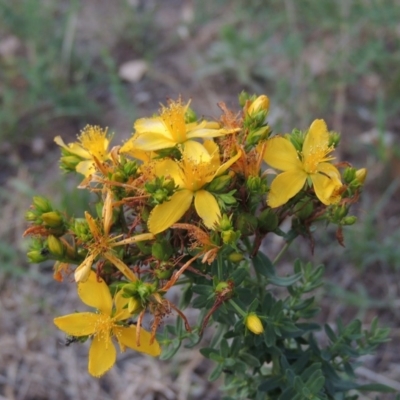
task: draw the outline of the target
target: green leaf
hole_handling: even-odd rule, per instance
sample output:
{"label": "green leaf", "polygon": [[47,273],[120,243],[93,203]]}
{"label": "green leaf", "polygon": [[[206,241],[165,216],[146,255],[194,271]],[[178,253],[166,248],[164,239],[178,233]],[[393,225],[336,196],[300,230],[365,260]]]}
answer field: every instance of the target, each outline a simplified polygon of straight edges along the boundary
{"label": "green leaf", "polygon": [[218,364],[211,373],[209,377],[209,381],[212,382],[218,379],[222,372],[224,367],[222,364]]}
{"label": "green leaf", "polygon": [[325,332],[332,343],[335,343],[338,339],[336,335],[332,329],[328,324],[325,324],[324,327]]}
{"label": "green leaf", "polygon": [[270,392],[275,389],[281,387],[282,383],[283,385],[284,377],[282,376],[278,376],[280,377],[274,377],[266,380],[262,383],[259,385],[258,390],[265,392]]}
{"label": "green leaf", "polygon": [[170,345],[166,348],[164,347],[163,351],[160,357],[160,360],[167,360],[173,357],[181,346],[181,342],[178,338],[174,338],[176,339],[173,339]]}
{"label": "green leaf", "polygon": [[261,365],[259,360],[255,357],[252,355],[248,353],[242,353],[244,354],[240,354],[239,358],[245,362],[245,363],[251,367],[257,368]]}
{"label": "green leaf", "polygon": [[357,390],[364,391],[373,391],[385,393],[392,393],[396,391],[396,390],[388,386],[383,384],[376,383],[374,384],[368,384],[362,385],[357,387]]}
{"label": "green leaf", "polygon": [[205,295],[209,296],[210,295],[214,292],[212,287],[207,285],[206,285],[196,284],[198,285],[193,285],[192,290],[193,292],[201,295]]}
{"label": "green leaf", "polygon": [[261,252],[257,252],[259,253],[253,258],[253,265],[256,272],[266,277],[274,276],[275,274],[275,268],[270,260],[266,255]]}
{"label": "green leaf", "polygon": [[302,278],[302,275],[303,274],[299,273],[294,275],[286,277],[270,276],[269,278],[269,282],[277,286],[286,287],[291,286]]}

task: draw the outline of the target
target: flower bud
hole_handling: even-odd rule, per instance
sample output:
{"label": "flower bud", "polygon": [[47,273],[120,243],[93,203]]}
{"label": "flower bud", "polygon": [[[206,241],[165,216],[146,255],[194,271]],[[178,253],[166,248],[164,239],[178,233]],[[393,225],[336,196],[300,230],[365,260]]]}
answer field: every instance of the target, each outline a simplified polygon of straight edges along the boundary
{"label": "flower bud", "polygon": [[269,108],[269,99],[266,95],[261,95],[255,99],[248,108],[247,111],[248,115],[253,116],[260,112],[264,111],[267,112]]}
{"label": "flower bud", "polygon": [[29,221],[30,222],[37,222],[38,218],[38,214],[33,211],[29,210],[25,213],[25,220]]}
{"label": "flower bud", "polygon": [[217,177],[208,185],[207,190],[211,191],[212,192],[220,192],[227,188],[231,181],[231,179],[229,175],[223,175],[218,177]]}
{"label": "flower bud", "polygon": [[198,121],[197,120],[197,116],[195,112],[192,108],[188,107],[187,108],[185,114],[185,122],[186,124],[194,122]]}
{"label": "flower bud", "polygon": [[48,248],[52,254],[58,257],[63,257],[65,253],[65,249],[63,244],[60,239],[53,235],[49,235],[47,239]]}
{"label": "flower bud", "polygon": [[62,216],[56,211],[51,211],[49,212],[43,213],[41,217],[44,223],[48,226],[52,228],[56,228],[62,226],[64,222]]}
{"label": "flower bud", "polygon": [[37,250],[32,250],[27,253],[27,256],[30,262],[35,263],[40,263],[46,260],[47,260],[47,256],[41,253],[43,253],[44,252]]}
{"label": "flower bud", "polygon": [[273,232],[278,226],[279,221],[278,217],[274,211],[270,208],[265,208],[267,209],[263,210],[258,219],[258,225],[262,232]]}
{"label": "flower bud", "polygon": [[133,297],[132,296],[129,300],[128,305],[128,310],[130,314],[135,314],[139,312],[142,308],[141,304],[139,300]]}
{"label": "flower bud", "polygon": [[356,172],[355,168],[349,167],[343,171],[343,179],[345,183],[349,183],[356,179]]}
{"label": "flower bud", "polygon": [[340,134],[336,132],[330,132],[329,137],[329,146],[333,146],[335,148],[339,145],[340,141]]}
{"label": "flower bud", "polygon": [[241,262],[244,258],[243,254],[237,252],[233,252],[229,254],[228,259],[228,260],[232,262],[237,263]]}
{"label": "flower bud", "polygon": [[251,145],[255,145],[261,141],[267,139],[271,131],[269,126],[263,126],[259,128],[254,130],[251,130],[249,134],[246,139],[246,144]]}
{"label": "flower bud", "polygon": [[258,335],[264,332],[264,328],[260,319],[255,313],[251,313],[246,317],[245,324],[248,330],[257,335]]}
{"label": "flower bud", "polygon": [[367,169],[365,168],[361,168],[356,171],[356,177],[357,181],[361,184],[364,184],[365,181],[367,176]]}
{"label": "flower bud", "polygon": [[60,158],[60,167],[65,170],[71,172],[75,171],[76,167],[82,160],[81,158],[75,155],[65,155]]}
{"label": "flower bud", "polygon": [[45,213],[51,211],[52,211],[52,207],[50,203],[46,198],[40,196],[37,196],[33,197],[33,204],[37,210],[43,213]]}
{"label": "flower bud", "polygon": [[355,216],[346,216],[348,217],[344,217],[341,221],[341,224],[344,225],[352,225],[356,223],[357,219],[357,217]]}
{"label": "flower bud", "polygon": [[228,283],[223,281],[224,282],[219,282],[216,287],[215,290],[216,293],[220,293],[227,289],[228,287],[229,289],[229,285]]}
{"label": "flower bud", "polygon": [[294,208],[294,211],[296,215],[300,220],[304,220],[311,216],[314,210],[313,203],[307,198],[303,199],[302,199],[297,203],[296,204]]}
{"label": "flower bud", "polygon": [[233,229],[231,230],[221,232],[221,237],[224,244],[233,245],[235,245],[237,241],[240,237],[240,232],[235,232]]}

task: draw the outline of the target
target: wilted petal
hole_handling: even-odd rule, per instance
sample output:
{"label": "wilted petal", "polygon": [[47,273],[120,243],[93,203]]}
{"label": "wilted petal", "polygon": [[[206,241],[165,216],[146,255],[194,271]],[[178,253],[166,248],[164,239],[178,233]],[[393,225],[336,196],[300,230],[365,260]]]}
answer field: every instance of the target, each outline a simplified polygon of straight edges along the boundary
{"label": "wilted petal", "polygon": [[217,201],[214,196],[210,193],[204,190],[200,190],[195,193],[195,198],[194,203],[197,214],[201,217],[203,221],[207,228],[212,228],[216,222],[218,222],[221,216],[220,208]]}
{"label": "wilted petal", "polygon": [[95,272],[91,271],[86,282],[78,282],[78,294],[83,303],[99,310],[106,315],[111,315],[112,307],[112,298],[108,287],[106,283],[101,278],[97,276]]}
{"label": "wilted petal", "polygon": [[288,200],[294,196],[302,189],[307,178],[307,174],[303,171],[299,169],[292,170],[283,172],[275,177],[271,184],[270,189],[268,196],[267,203],[271,208],[275,208],[285,204]]}
{"label": "wilted petal", "polygon": [[156,356],[160,355],[161,351],[159,344],[156,340],[150,345],[151,334],[145,330],[141,328],[140,331],[140,346],[137,346],[136,339],[136,326],[132,325],[129,327],[114,328],[115,334],[119,341],[121,343],[125,346],[137,351],[156,357]]}
{"label": "wilted petal", "polygon": [[92,265],[94,260],[94,256],[93,254],[89,254],[86,258],[76,269],[74,273],[74,277],[76,282],[86,282],[90,274]]}
{"label": "wilted petal", "polygon": [[81,312],[58,317],[54,319],[54,324],[61,330],[67,334],[73,336],[77,336],[77,337],[90,335],[95,334],[96,324],[99,319],[100,315],[98,314],[87,312]]}
{"label": "wilted petal", "polygon": [[270,166],[279,170],[286,171],[292,169],[302,169],[302,164],[299,158],[296,150],[292,143],[289,140],[282,137],[275,137],[270,139],[266,143],[266,147],[263,158],[266,163],[270,165]]}
{"label": "wilted petal", "polygon": [[100,334],[95,336],[90,347],[89,353],[88,370],[91,375],[95,377],[100,377],[109,370],[110,370],[115,363],[116,359],[116,351],[115,347],[112,342],[110,335],[104,336]]}
{"label": "wilted petal", "polygon": [[156,234],[161,232],[167,229],[181,218],[189,208],[192,202],[193,194],[190,190],[184,189],[180,190],[173,195],[170,200],[161,204],[156,206],[152,211],[149,218],[148,223],[148,228],[151,233]]}

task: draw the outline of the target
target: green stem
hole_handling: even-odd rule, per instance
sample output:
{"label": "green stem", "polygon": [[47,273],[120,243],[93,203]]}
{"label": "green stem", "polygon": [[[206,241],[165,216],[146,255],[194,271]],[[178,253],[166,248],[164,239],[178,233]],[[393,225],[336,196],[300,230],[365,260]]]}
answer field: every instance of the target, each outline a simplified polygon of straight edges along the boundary
{"label": "green stem", "polygon": [[244,318],[248,317],[247,316],[247,313],[240,308],[231,298],[229,301],[229,304]]}
{"label": "green stem", "polygon": [[217,261],[218,277],[219,281],[222,281],[223,279],[223,262],[221,257],[218,253]]}
{"label": "green stem", "polygon": [[285,243],[285,244],[275,258],[272,262],[274,266],[277,262],[278,262],[283,255],[289,247],[292,242],[293,241],[289,241]]}

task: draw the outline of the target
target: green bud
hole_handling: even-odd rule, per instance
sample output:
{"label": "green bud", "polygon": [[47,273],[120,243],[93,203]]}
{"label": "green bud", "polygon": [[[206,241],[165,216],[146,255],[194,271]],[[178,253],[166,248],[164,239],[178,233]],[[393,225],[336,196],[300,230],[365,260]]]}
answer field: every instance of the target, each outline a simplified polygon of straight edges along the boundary
{"label": "green bud", "polygon": [[241,234],[240,231],[235,232],[233,229],[232,230],[224,231],[221,232],[221,237],[224,244],[231,245],[235,245]]}
{"label": "green bud", "polygon": [[207,190],[213,192],[218,192],[222,191],[228,187],[231,181],[231,177],[228,175],[222,175],[213,179],[211,183],[208,185]]}
{"label": "green bud", "polygon": [[128,177],[137,175],[138,165],[136,161],[128,161],[123,166],[123,168],[124,174]]}
{"label": "green bud", "polygon": [[33,198],[33,204],[36,209],[42,213],[48,212],[52,211],[52,207],[50,203],[46,198],[40,196],[36,196],[34,197]]}
{"label": "green bud", "polygon": [[162,188],[166,190],[169,193],[167,194],[172,194],[175,189],[175,184],[174,179],[165,179],[162,185]]}
{"label": "green bud", "polygon": [[81,218],[77,218],[74,222],[73,230],[78,238],[84,242],[86,242],[92,239],[92,235],[91,233],[87,222],[86,219]]}
{"label": "green bud", "polygon": [[142,284],[138,286],[137,291],[138,294],[142,300],[147,301],[148,297],[154,292],[154,287],[150,284],[141,282]]}
{"label": "green bud", "polygon": [[227,289],[228,287],[229,289],[229,284],[226,282],[219,282],[216,287],[215,290],[216,293],[220,293]]}
{"label": "green bud", "polygon": [[34,211],[28,210],[25,214],[25,220],[29,221],[30,222],[37,222],[38,220],[38,215]]}
{"label": "green bud", "polygon": [[154,243],[152,246],[151,253],[152,251],[152,256],[161,261],[168,261],[170,258],[173,252],[173,248],[169,242],[168,240],[163,239]]}
{"label": "green bud", "polygon": [[247,92],[243,91],[239,94],[238,98],[239,102],[239,103],[241,107],[244,107],[246,103],[250,98],[250,96]]}
{"label": "green bud", "polygon": [[197,116],[195,112],[192,108],[188,107],[185,113],[185,122],[186,124],[194,122],[198,121],[197,120]]}
{"label": "green bud", "polygon": [[223,214],[222,217],[219,222],[221,230],[224,231],[232,230],[233,228],[233,224],[232,226],[231,219],[225,214]]}
{"label": "green bud", "polygon": [[274,211],[270,208],[265,208],[267,209],[263,210],[258,218],[258,225],[261,231],[264,232],[272,232],[278,227],[279,221],[278,217]]}
{"label": "green bud", "polygon": [[67,156],[62,156],[60,159],[60,167],[65,170],[71,172],[75,171],[77,166],[82,160],[81,158],[75,155],[65,155]]}
{"label": "green bud", "polygon": [[355,216],[348,216],[344,217],[341,221],[341,224],[344,225],[352,225],[356,223],[357,219],[357,217]]}
{"label": "green bud", "polygon": [[162,265],[156,269],[155,270],[154,272],[156,277],[159,279],[163,280],[168,279],[172,276],[173,270],[168,267],[173,267],[169,264],[165,264],[167,265]]}
{"label": "green bud", "polygon": [[30,262],[35,263],[40,263],[48,259],[47,255],[43,254],[44,252],[45,254],[45,249],[42,250],[44,251],[35,250],[29,251],[27,254],[27,256]]}
{"label": "green bud", "polygon": [[313,204],[308,198],[304,198],[297,202],[294,208],[294,212],[296,215],[300,220],[304,220],[311,216],[311,213],[312,215],[314,209]]}
{"label": "green bud", "polygon": [[254,215],[247,213],[242,213],[237,218],[235,226],[238,231],[240,231],[243,236],[250,236],[254,234],[257,228],[258,223],[257,219]]}
{"label": "green bud", "polygon": [[130,314],[136,314],[142,310],[142,308],[141,304],[139,300],[133,297],[132,296],[129,300],[128,305],[128,310]]}
{"label": "green bud", "polygon": [[112,173],[111,180],[113,181],[122,183],[126,181],[124,174],[120,171],[118,171],[113,174]]}
{"label": "green bud", "polygon": [[340,220],[346,216],[348,212],[348,208],[344,205],[340,206],[337,206],[334,211],[334,216],[335,220]]}
{"label": "green bud", "polygon": [[251,145],[255,145],[261,141],[267,139],[271,131],[269,126],[267,125],[268,126],[263,126],[257,129],[250,131],[250,132],[246,139],[246,144]]}
{"label": "green bud", "polygon": [[48,248],[51,253],[59,258],[63,257],[65,253],[65,248],[61,240],[53,235],[49,235],[47,239]]}
{"label": "green bud", "polygon": [[44,213],[40,216],[45,224],[46,225],[52,228],[56,228],[61,227],[64,223],[63,217],[61,216],[59,212],[55,211],[52,211]]}
{"label": "green bud", "polygon": [[232,262],[237,263],[241,262],[244,258],[243,254],[237,252],[233,252],[229,254],[228,259],[228,260]]}
{"label": "green bud", "polygon": [[348,184],[349,183],[356,179],[356,169],[351,167],[347,167],[343,172],[343,178],[344,182]]}
{"label": "green bud", "polygon": [[334,148],[338,147],[338,146],[340,142],[340,134],[336,132],[330,132],[329,137],[329,146],[333,146]]}

